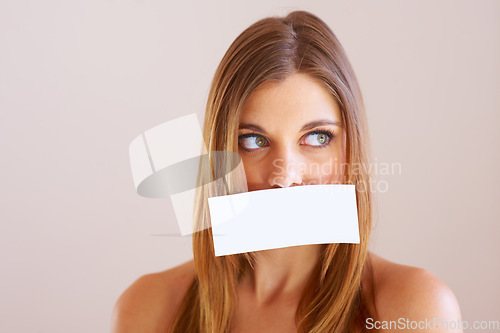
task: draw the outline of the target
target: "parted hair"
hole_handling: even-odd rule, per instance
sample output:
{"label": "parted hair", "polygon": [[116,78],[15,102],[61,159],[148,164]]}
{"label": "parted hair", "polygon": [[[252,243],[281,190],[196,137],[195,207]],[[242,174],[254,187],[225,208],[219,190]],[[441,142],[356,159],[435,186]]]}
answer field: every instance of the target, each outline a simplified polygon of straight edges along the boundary
{"label": "parted hair", "polygon": [[[251,25],[234,40],[220,62],[213,79],[207,101],[203,132],[204,139],[209,152],[222,151],[237,152],[239,118],[246,101],[254,90],[261,84],[269,80],[282,80],[294,73],[305,73],[319,80],[330,93],[340,108],[346,133],[346,165],[368,165],[371,157],[365,109],[358,82],[344,49],[328,25],[315,15],[305,11],[294,11],[283,17],[270,17],[262,19]],[[295,317],[298,332],[363,332],[366,318],[375,316],[373,283],[366,283],[373,275],[367,254],[373,214],[373,194],[370,188],[370,175],[366,168],[356,168],[346,167],[343,174],[343,183],[355,185],[360,237],[360,244],[322,244],[321,257],[303,293]],[[253,267],[254,253],[249,253],[215,257],[207,200],[210,195],[204,187],[199,187],[196,196],[194,216],[200,231],[193,234],[193,254],[196,274],[183,300],[172,329],[177,333],[193,332],[212,333],[230,332],[236,299],[236,288],[243,274]],[[199,171],[199,178],[207,173]],[[209,164],[199,168],[211,168]]]}

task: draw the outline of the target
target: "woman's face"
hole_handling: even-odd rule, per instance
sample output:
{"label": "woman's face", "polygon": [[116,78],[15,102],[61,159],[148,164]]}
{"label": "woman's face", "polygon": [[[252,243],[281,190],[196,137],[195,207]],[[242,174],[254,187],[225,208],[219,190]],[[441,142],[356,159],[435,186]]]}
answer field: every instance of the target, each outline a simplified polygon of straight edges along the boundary
{"label": "woman's face", "polygon": [[340,183],[342,175],[342,165],[345,161],[345,132],[341,122],[342,118],[339,107],[323,84],[313,77],[302,73],[296,73],[289,76],[282,82],[268,81],[259,86],[251,95],[245,104],[240,120],[238,137],[240,154],[244,165],[249,191],[289,186]]}

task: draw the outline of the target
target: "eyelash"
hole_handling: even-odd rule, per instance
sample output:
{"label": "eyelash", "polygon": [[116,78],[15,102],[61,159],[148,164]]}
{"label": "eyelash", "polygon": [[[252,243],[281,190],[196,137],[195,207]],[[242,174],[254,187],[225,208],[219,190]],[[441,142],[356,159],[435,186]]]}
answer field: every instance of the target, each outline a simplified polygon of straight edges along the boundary
{"label": "eyelash", "polygon": [[[310,135],[319,134],[323,134],[327,136],[328,138],[328,142],[322,145],[317,146],[313,146],[309,145],[307,146],[313,149],[320,149],[324,148],[330,144],[334,137],[334,135],[333,131],[327,130],[315,130],[305,134],[302,138],[304,138]],[[238,138],[238,142],[239,142],[243,139],[249,137],[256,137],[260,136],[265,137],[262,135],[254,132],[250,132],[239,136]],[[242,149],[250,153],[253,153],[261,149],[247,149],[240,146]],[[267,142],[269,142],[270,141],[266,138]]]}

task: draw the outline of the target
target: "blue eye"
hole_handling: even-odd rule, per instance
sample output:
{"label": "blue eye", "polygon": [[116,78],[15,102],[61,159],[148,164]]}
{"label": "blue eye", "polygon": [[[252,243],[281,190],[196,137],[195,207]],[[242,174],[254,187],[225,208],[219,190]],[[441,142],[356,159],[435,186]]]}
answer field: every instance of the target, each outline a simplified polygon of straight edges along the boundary
{"label": "blue eye", "polygon": [[252,150],[253,150],[264,147],[268,145],[268,141],[267,140],[264,136],[256,134],[250,133],[242,135],[241,135],[238,140],[243,149]]}
{"label": "blue eye", "polygon": [[303,144],[311,146],[319,147],[328,145],[333,137],[333,133],[332,133],[328,131],[315,131],[306,135]]}

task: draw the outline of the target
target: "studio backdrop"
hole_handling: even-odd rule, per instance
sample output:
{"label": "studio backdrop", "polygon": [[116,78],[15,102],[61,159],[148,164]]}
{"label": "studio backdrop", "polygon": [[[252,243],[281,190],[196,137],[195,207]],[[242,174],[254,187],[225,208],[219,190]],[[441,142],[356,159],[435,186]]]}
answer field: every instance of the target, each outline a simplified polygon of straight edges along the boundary
{"label": "studio backdrop", "polygon": [[464,321],[500,321],[499,209],[500,165],[500,2],[495,0],[467,1],[435,0],[325,1],[161,1],[157,0],[17,1],[4,0],[0,4],[0,227],[0,332],[108,332],[112,307],[125,288],[142,275],[171,268],[192,258],[191,237],[181,237],[170,198],[151,199],[140,196],[134,186],[129,157],[129,145],[135,137],[159,124],[194,112],[202,122],[211,79],[225,51],[241,31],[263,17],[304,9],[317,15],[331,27],[346,51],[359,80],[365,102],[373,150],[377,213],[370,247],[373,252],[393,262],[425,268],[447,284],[457,296]]}

